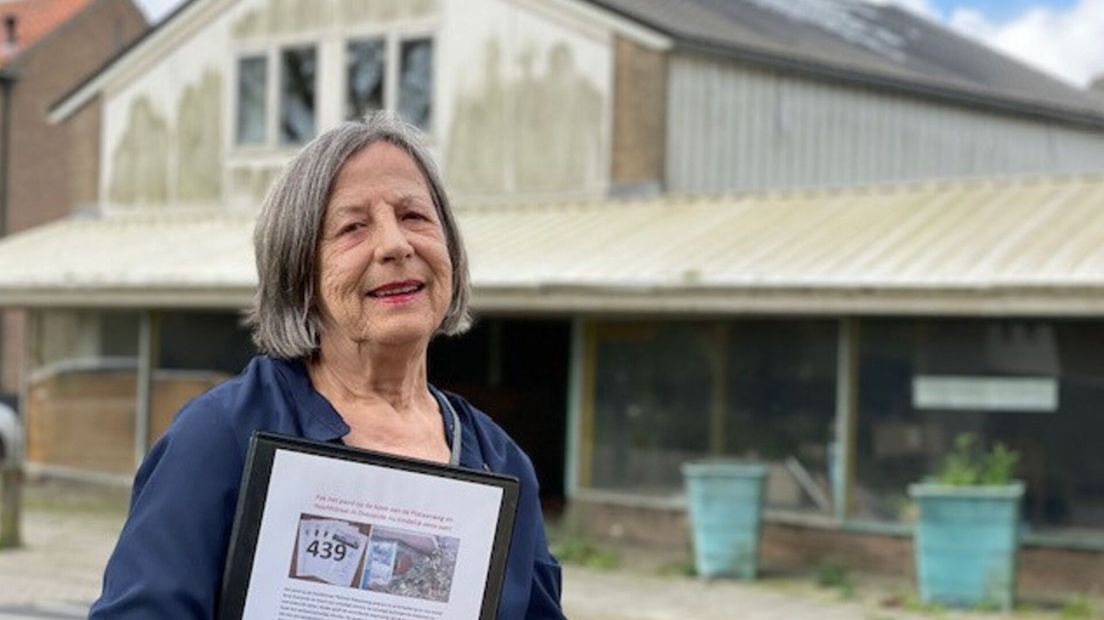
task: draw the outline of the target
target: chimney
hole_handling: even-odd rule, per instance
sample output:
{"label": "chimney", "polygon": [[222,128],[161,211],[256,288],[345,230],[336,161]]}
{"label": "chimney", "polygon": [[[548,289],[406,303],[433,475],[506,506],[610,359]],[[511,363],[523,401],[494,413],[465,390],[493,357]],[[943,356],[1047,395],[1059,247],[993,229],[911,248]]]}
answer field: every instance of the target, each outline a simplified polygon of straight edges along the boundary
{"label": "chimney", "polygon": [[4,40],[2,46],[4,53],[12,53],[18,46],[17,23],[17,16],[9,13],[4,16]]}

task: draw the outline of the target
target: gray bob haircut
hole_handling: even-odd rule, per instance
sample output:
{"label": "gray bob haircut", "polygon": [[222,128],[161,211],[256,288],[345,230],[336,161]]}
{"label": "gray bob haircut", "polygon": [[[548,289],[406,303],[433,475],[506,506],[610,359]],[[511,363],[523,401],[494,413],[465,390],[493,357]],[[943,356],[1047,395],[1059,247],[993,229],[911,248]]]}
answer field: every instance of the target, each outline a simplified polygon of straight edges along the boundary
{"label": "gray bob haircut", "polygon": [[303,148],[271,186],[261,208],[254,232],[254,246],[259,283],[252,308],[247,313],[245,323],[252,331],[253,340],[262,353],[281,358],[308,358],[316,353],[320,344],[321,321],[317,297],[317,252],[320,230],[334,181],[341,167],[354,154],[375,143],[389,143],[405,151],[420,168],[442,225],[452,266],[452,296],[445,316],[437,330],[438,334],[454,335],[464,332],[471,324],[469,311],[470,283],[466,253],[446,193],[435,164],[422,144],[420,131],[390,113],[378,112],[357,121],[346,122],[318,136]]}

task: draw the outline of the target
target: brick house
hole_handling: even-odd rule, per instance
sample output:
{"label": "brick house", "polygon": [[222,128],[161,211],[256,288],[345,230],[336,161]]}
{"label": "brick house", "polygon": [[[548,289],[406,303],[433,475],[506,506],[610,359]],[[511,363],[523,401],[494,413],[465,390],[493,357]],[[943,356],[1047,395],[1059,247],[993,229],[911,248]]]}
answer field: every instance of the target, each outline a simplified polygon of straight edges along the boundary
{"label": "brick house", "polygon": [[[60,96],[146,29],[146,19],[131,0],[13,0],[0,3],[0,22],[3,26],[0,56],[0,238],[71,215],[74,211],[92,208],[96,202],[96,176],[98,172],[98,111],[95,104],[80,112],[71,124],[55,125],[47,122],[48,107]],[[0,398],[13,399],[18,391],[24,317],[20,310],[5,310],[0,328]]]}

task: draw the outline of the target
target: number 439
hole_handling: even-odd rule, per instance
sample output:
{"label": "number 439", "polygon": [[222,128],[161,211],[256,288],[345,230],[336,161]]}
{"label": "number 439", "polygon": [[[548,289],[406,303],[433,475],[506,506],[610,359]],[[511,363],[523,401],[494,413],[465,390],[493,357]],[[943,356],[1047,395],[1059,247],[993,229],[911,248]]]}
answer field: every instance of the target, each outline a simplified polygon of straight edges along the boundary
{"label": "number 439", "polygon": [[335,544],[329,541],[312,541],[308,546],[306,551],[313,556],[323,559],[332,559],[339,562],[345,558],[347,550],[345,544],[339,543]]}

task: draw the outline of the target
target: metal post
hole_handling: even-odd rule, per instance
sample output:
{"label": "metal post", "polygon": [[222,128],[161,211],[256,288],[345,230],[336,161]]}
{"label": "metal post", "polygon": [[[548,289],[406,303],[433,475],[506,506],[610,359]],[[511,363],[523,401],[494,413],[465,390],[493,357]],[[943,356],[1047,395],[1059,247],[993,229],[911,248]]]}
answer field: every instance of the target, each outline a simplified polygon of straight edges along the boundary
{"label": "metal post", "polygon": [[718,456],[724,454],[727,442],[727,429],[726,420],[728,405],[728,325],[721,323],[714,327],[710,353],[712,384],[710,404],[710,421],[709,450],[711,455]]}
{"label": "metal post", "polygon": [[584,319],[575,316],[571,323],[567,393],[567,428],[564,489],[568,500],[575,496],[579,483],[579,468],[583,398],[585,343]]}
{"label": "metal post", "polygon": [[840,319],[838,328],[835,442],[832,483],[834,512],[836,519],[842,522],[847,517],[852,500],[854,481],[858,399],[858,370],[859,320],[851,317]]}
{"label": "metal post", "polygon": [[138,337],[138,354],[136,378],[136,399],[134,437],[134,447],[136,468],[143,462],[149,447],[150,417],[153,387],[153,371],[156,366],[159,348],[157,322],[157,314],[151,310],[146,310],[141,313]]}

